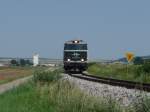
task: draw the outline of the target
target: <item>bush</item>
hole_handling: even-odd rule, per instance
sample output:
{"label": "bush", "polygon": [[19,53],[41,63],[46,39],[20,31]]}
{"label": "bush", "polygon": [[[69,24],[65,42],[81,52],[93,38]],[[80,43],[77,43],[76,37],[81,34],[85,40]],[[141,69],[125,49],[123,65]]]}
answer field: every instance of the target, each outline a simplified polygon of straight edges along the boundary
{"label": "bush", "polygon": [[11,59],[10,64],[14,66],[18,66],[19,65],[17,61],[16,60],[12,60]]}
{"label": "bush", "polygon": [[150,73],[150,63],[145,63],[139,67],[136,71],[137,75],[139,76],[144,73],[145,74],[146,74]]}
{"label": "bush", "polygon": [[36,71],[34,74],[34,81],[37,82],[51,82],[59,80],[61,77],[60,72],[57,70],[53,71]]}

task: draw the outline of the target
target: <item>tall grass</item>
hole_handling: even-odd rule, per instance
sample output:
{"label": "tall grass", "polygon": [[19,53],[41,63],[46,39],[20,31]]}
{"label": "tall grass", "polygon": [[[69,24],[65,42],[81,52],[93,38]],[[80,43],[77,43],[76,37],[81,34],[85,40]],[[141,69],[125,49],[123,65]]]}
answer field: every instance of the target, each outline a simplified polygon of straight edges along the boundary
{"label": "tall grass", "polygon": [[59,80],[62,76],[60,75],[60,71],[59,70],[51,71],[47,71],[43,70],[41,71],[37,70],[39,71],[35,71],[33,76],[35,76],[33,78],[35,82],[49,82],[47,83]]}
{"label": "tall grass", "polygon": [[89,66],[88,71],[90,73],[95,75],[99,75],[104,77],[108,77],[120,79],[129,80],[141,82],[145,82],[150,83],[150,74],[142,72],[141,68],[140,70],[141,66],[139,65],[127,65],[117,64],[107,65],[97,64],[93,64]]}
{"label": "tall grass", "polygon": [[48,95],[48,97],[50,100],[51,105],[57,105],[56,108],[57,112],[121,112],[121,110],[117,104],[115,102],[111,101],[111,103],[106,101],[99,98],[91,97],[87,95],[82,92],[77,88],[73,85],[69,83],[71,82],[65,81],[60,81],[57,83],[52,84],[54,85],[47,88],[46,87],[44,91],[49,91],[45,93],[49,94]]}
{"label": "tall grass", "polygon": [[[30,82],[14,89],[2,95],[0,95],[0,112],[122,112],[121,108],[112,100],[106,101],[108,100],[103,100],[99,98],[89,96],[81,91],[77,87],[66,80],[58,80],[61,78],[57,78],[53,75],[58,75],[58,71],[51,72],[47,72],[43,71],[35,75],[35,81]],[[45,80],[46,76],[50,79],[49,80]],[[44,73],[47,75],[43,78]],[[41,85],[41,81],[45,83]],[[49,84],[47,84],[47,81],[49,81]]]}
{"label": "tall grass", "polygon": [[133,105],[132,111],[137,112],[150,112],[150,97],[149,97],[145,95],[143,97],[145,98],[141,99]]}
{"label": "tall grass", "polygon": [[[1,95],[0,96],[0,112],[142,112],[143,109],[147,110],[143,112],[147,112],[149,108],[150,101],[149,99],[145,100],[143,100],[142,106],[138,108],[137,109],[136,104],[132,110],[122,109],[115,101],[110,98],[106,99],[104,99],[97,97],[90,96],[86,94],[77,87],[71,83],[67,80],[60,80],[60,76],[59,78],[55,78],[54,75],[59,75],[61,74],[57,72],[59,71],[49,72],[41,71],[35,78],[36,81],[32,81],[11,90]],[[45,72],[47,77],[51,77],[50,80],[46,80],[45,82],[45,75],[43,79],[43,76]],[[44,84],[39,83],[44,81]],[[48,84],[47,85],[47,81],[50,83]],[[41,78],[42,76],[42,79],[38,79]]]}
{"label": "tall grass", "polygon": [[54,110],[52,106],[48,104],[49,100],[45,97],[41,98],[39,94],[35,85],[36,84],[34,84],[30,82],[30,83],[23,85],[10,91],[5,93],[6,94],[0,95],[0,112],[54,112]]}

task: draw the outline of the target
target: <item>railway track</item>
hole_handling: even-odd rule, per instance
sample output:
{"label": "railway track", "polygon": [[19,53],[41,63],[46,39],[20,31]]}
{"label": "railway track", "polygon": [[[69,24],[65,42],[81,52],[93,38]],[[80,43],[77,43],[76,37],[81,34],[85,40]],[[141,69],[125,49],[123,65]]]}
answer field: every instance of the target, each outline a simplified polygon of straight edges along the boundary
{"label": "railway track", "polygon": [[75,77],[81,79],[90,81],[95,82],[107,84],[114,86],[124,87],[128,89],[138,89],[138,90],[150,92],[150,84],[144,83],[135,82],[131,81],[119,80],[117,79],[107,78],[91,75],[86,73],[82,73],[82,75],[80,74],[81,75],[77,74],[79,75],[75,74],[77,75],[71,74],[69,74],[70,76]]}

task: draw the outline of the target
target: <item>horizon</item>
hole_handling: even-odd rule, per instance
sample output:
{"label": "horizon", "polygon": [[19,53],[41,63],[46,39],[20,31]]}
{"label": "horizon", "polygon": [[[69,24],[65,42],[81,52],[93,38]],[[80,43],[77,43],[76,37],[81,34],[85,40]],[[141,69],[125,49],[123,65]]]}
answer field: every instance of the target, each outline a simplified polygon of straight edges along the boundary
{"label": "horizon", "polygon": [[[0,57],[0,59],[33,59],[33,57]],[[57,58],[43,57],[39,57],[39,59],[44,59],[57,60],[63,60],[63,58]],[[110,61],[112,59],[108,59],[96,58],[91,58],[88,60],[105,60]],[[113,61],[121,59],[126,58],[125,55],[124,57],[120,57],[112,60],[115,60]],[[144,55],[142,56],[133,56],[136,57],[150,57],[150,55]]]}

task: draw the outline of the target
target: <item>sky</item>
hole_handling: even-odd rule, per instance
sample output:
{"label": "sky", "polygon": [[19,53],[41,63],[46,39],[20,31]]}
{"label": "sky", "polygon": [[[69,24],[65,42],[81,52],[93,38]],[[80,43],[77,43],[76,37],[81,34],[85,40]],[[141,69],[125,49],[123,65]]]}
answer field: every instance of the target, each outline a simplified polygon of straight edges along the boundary
{"label": "sky", "polygon": [[124,56],[126,52],[133,52],[137,56],[150,55],[150,6],[149,8],[150,0],[0,0],[0,57],[32,57],[33,53],[39,53],[40,57],[53,58],[63,58],[63,45],[65,41],[73,39],[82,39],[88,43],[89,53],[89,58],[94,59],[115,59],[120,58]]}

